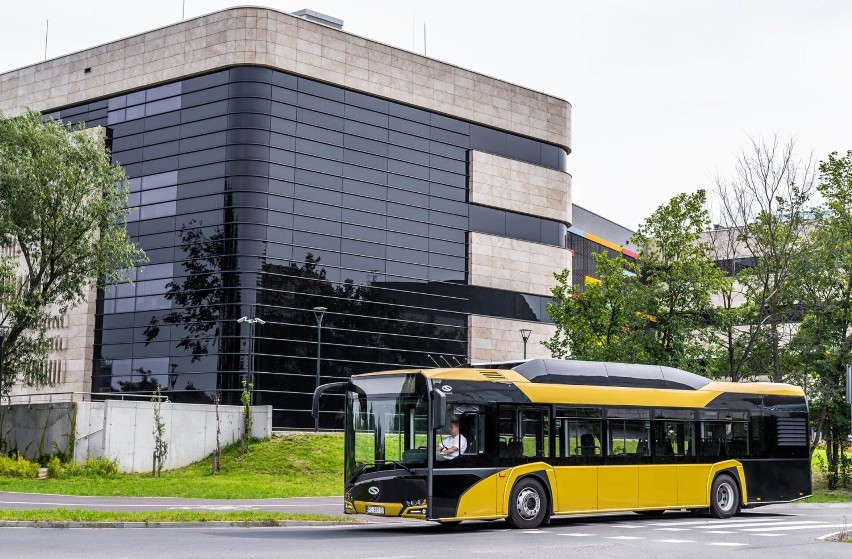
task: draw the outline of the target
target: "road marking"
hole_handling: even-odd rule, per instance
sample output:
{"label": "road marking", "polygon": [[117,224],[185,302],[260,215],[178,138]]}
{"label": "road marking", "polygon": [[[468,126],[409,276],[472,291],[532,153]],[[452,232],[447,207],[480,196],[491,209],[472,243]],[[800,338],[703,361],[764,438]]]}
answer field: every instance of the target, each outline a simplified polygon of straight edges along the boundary
{"label": "road marking", "polygon": [[[785,526],[777,527],[773,530],[783,529],[784,531],[828,528],[839,527],[847,527],[849,524],[832,524],[816,523],[815,525],[801,526]],[[739,531],[743,532],[751,532],[768,531],[769,529],[760,527],[762,528],[744,528]]]}
{"label": "road marking", "polygon": [[674,527],[672,528],[656,528],[655,531],[688,531],[691,529],[689,528],[680,528]]}
{"label": "road marking", "polygon": [[594,535],[595,534],[583,533],[564,533],[560,534],[556,534],[560,536],[581,537],[590,537]]}
{"label": "road marking", "polygon": [[[649,526],[700,526],[704,525],[710,527],[722,527],[732,523],[751,523],[774,522],[785,520],[781,518],[775,517],[773,518],[743,518],[732,520],[726,520],[714,519],[687,521],[675,522],[655,522],[646,524]],[[793,518],[792,516],[788,518]]]}
{"label": "road marking", "polygon": [[185,505],[177,506],[165,503],[154,504],[140,503],[84,502],[80,503],[68,501],[62,502],[36,501],[5,501],[0,501],[0,505],[23,505],[69,507],[102,507],[106,510],[117,508],[157,508],[165,510],[188,509],[199,509],[218,510],[222,508],[252,510],[260,507],[267,508],[294,508],[317,507],[341,507],[336,504],[272,504],[262,503],[247,505],[223,505],[209,504]]}
{"label": "road marking", "polygon": [[718,546],[734,547],[739,546],[745,546],[749,545],[745,543],[723,542],[712,542],[707,545]]}
{"label": "road marking", "polygon": [[689,540],[671,539],[668,539],[664,540],[655,540],[656,542],[663,543],[695,543],[695,540]]}
{"label": "road marking", "polygon": [[636,540],[643,539],[645,538],[634,536],[609,536],[611,537],[607,537],[607,539],[622,540]]}
{"label": "road marking", "polygon": [[221,511],[253,510],[257,509],[256,507],[244,505],[242,506],[212,505],[200,505],[196,506],[177,506],[169,507],[165,510],[198,510]]}
{"label": "road marking", "polygon": [[[720,527],[727,529],[757,528],[764,529],[771,527],[781,528],[789,526],[808,525],[812,524],[814,525],[823,524],[819,521],[776,521],[778,522],[748,523],[732,523]],[[716,528],[716,526],[709,526],[706,528]]]}
{"label": "road marking", "polygon": [[784,536],[784,534],[770,533],[756,533],[750,535],[765,537],[779,537]]}
{"label": "road marking", "polygon": [[705,530],[704,534],[705,533],[714,534],[732,534],[736,533],[735,531],[715,530]]}

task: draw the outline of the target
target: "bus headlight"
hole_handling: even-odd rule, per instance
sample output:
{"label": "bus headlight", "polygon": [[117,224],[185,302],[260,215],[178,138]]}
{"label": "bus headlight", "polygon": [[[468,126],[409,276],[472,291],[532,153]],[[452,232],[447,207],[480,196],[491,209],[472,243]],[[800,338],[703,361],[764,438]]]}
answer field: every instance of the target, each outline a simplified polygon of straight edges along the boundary
{"label": "bus headlight", "polygon": [[422,506],[426,504],[426,499],[416,499],[412,500],[407,500],[403,501],[403,504],[404,508],[408,508],[414,506]]}

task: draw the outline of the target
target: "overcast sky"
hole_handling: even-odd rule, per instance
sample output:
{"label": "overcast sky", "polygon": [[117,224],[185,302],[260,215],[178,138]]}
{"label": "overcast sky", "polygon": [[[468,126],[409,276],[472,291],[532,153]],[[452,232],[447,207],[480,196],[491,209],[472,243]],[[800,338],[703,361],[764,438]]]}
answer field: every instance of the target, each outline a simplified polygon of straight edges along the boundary
{"label": "overcast sky", "polygon": [[[714,174],[730,175],[736,154],[750,136],[764,137],[779,133],[796,137],[800,153],[822,159],[830,152],[852,150],[852,2],[840,0],[703,1],[557,0],[521,3],[496,0],[361,1],[345,0],[277,0],[264,5],[289,13],[304,7],[343,19],[346,31],[401,48],[423,52],[423,27],[426,23],[427,56],[563,98],[572,103],[573,152],[569,157],[574,202],[628,227],[634,227],[676,193],[712,187]],[[45,54],[45,23],[49,18],[48,59],[180,21],[182,0],[146,0],[141,2],[32,0],[4,2],[1,9],[0,73],[41,61]],[[185,16],[189,18],[236,5],[233,0],[185,0]]]}

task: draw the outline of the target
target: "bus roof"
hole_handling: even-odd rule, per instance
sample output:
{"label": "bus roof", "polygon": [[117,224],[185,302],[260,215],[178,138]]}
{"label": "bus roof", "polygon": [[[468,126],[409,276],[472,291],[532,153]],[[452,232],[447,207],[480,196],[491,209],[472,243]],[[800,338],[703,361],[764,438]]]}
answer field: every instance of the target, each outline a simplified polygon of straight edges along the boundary
{"label": "bus roof", "polygon": [[420,373],[429,378],[451,380],[461,380],[583,386],[656,389],[744,393],[781,394],[803,396],[801,388],[792,385],[779,383],[738,383],[712,380],[690,372],[670,367],[651,365],[554,359],[531,359],[524,361],[516,361],[467,365],[457,368],[431,369],[414,369],[376,372],[369,375]]}

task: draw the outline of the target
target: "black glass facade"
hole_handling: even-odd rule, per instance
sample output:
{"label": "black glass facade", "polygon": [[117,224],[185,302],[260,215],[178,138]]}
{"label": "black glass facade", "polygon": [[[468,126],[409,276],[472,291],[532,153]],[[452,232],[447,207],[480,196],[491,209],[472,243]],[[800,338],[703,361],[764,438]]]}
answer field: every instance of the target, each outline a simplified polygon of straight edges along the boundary
{"label": "black glass facade", "polygon": [[[225,403],[236,403],[247,371],[249,326],[236,319],[256,315],[267,323],[255,327],[252,365],[255,403],[273,405],[275,427],[300,428],[314,425],[309,412],[317,359],[317,324],[312,307],[327,307],[322,323],[321,382],[336,381],[358,372],[461,362],[467,357],[467,316],[472,313],[526,320],[546,320],[545,297],[466,286],[467,232],[479,231],[566,247],[566,224],[468,204],[467,152],[473,148],[564,171],[566,153],[562,148],[262,67],[237,67],[53,112],[54,117],[108,127],[114,160],[123,164],[131,183],[129,232],[149,256],[149,263],[131,272],[132,283],[116,285],[99,296],[93,391],[149,391],[158,383],[175,401],[209,402],[218,387]],[[337,427],[343,403],[333,397],[324,400],[322,427]]]}

